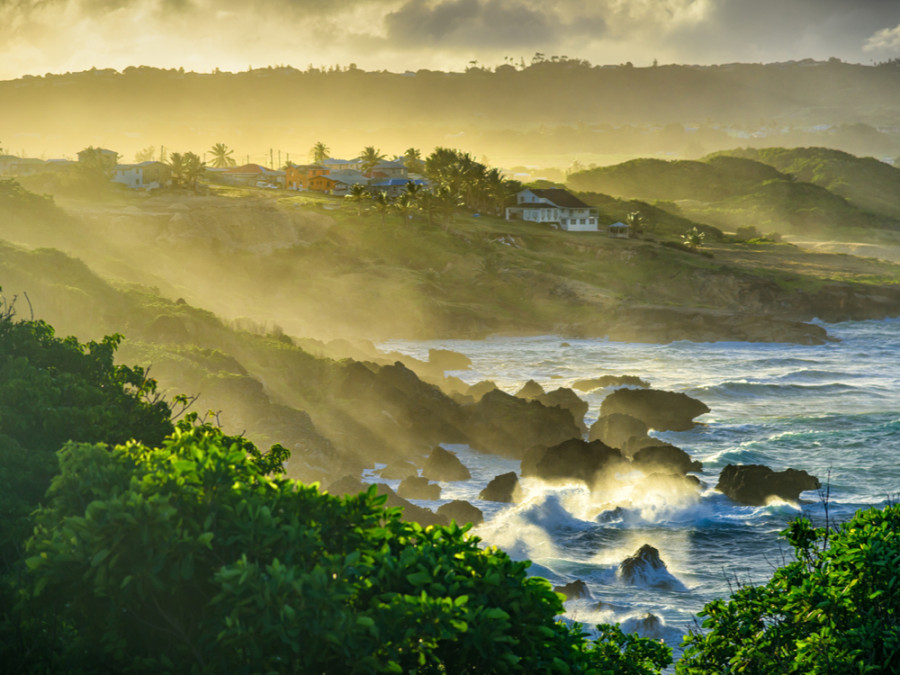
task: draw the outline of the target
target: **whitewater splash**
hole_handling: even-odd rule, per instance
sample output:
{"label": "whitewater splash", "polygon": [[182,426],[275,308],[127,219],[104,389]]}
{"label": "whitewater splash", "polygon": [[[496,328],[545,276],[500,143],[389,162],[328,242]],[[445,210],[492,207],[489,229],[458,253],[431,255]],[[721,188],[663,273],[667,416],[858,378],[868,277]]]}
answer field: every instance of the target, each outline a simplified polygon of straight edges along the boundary
{"label": "whitewater splash", "polygon": [[[790,551],[778,534],[800,512],[824,518],[818,493],[803,493],[799,504],[771,500],[764,506],[739,506],[714,489],[720,472],[727,464],[765,464],[776,470],[797,467],[830,482],[830,516],[845,520],[858,508],[881,503],[900,492],[900,373],[893,362],[900,351],[900,320],[841,323],[827,328],[840,341],[820,346],[736,343],[645,345],[555,338],[495,338],[483,341],[390,342],[382,347],[425,359],[429,348],[454,349],[472,358],[472,370],[451,373],[469,383],[490,379],[511,394],[532,378],[547,389],[570,386],[577,380],[607,375],[636,375],[650,381],[653,388],[684,392],[703,401],[712,409],[693,430],[651,434],[682,449],[704,464],[698,486],[686,487],[683,481],[647,476],[638,471],[607,477],[590,489],[583,483],[549,484],[531,477],[520,480],[522,496],[517,505],[480,501],[477,495],[495,475],[520,470],[518,461],[476,452],[465,446],[449,446],[472,472],[472,481],[442,484],[442,500],[416,503],[433,508],[454,499],[466,499],[483,510],[486,521],[473,531],[488,544],[500,546],[514,558],[533,560],[531,572],[545,577],[558,587],[582,581],[587,595],[566,600],[566,618],[586,625],[614,621],[643,635],[661,638],[676,648],[683,634],[694,625],[695,613],[712,598],[727,596],[735,582],[764,582]],[[656,549],[665,566],[623,581],[621,565],[645,546]],[[596,420],[602,400],[612,388],[578,394],[589,404],[586,423]]]}

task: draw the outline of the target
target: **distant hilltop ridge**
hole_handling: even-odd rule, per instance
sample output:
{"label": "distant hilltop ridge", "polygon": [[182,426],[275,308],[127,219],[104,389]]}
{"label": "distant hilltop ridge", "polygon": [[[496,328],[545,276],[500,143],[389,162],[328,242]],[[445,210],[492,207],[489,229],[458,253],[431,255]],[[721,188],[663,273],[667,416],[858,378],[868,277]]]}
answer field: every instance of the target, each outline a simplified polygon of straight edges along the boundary
{"label": "distant hilltop ridge", "polygon": [[364,145],[415,147],[449,146],[489,156],[495,164],[520,161],[561,167],[596,155],[694,157],[733,147],[828,146],[858,155],[895,156],[900,153],[900,64],[896,61],[875,65],[809,60],[767,64],[596,66],[577,59],[548,59],[525,66],[471,67],[464,72],[412,70],[402,73],[364,71],[354,67],[311,68],[273,67],[237,72],[200,73],[144,67],[25,77],[0,83],[0,138],[7,149],[35,156],[65,149],[72,153],[88,144],[120,148],[125,156],[150,144],[201,149],[219,141],[255,154],[275,147],[300,155],[321,139],[341,155]]}

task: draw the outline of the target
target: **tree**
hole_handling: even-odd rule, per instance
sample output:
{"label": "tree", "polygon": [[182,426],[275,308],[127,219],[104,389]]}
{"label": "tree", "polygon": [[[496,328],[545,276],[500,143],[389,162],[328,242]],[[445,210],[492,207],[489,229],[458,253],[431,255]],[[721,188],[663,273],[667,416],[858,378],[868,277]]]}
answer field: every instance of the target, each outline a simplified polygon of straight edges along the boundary
{"label": "tree", "polygon": [[190,184],[192,188],[196,190],[197,181],[199,177],[203,175],[206,166],[199,156],[192,152],[188,152],[183,156],[184,166],[184,180],[186,184]]}
{"label": "tree", "polygon": [[27,589],[30,605],[48,618],[47,641],[55,640],[61,662],[85,660],[94,672],[186,672],[361,673],[392,672],[445,673],[592,672],[654,673],[671,661],[668,648],[655,641],[626,637],[616,627],[601,627],[601,640],[592,644],[578,626],[556,621],[563,603],[546,580],[526,575],[527,562],[515,562],[499,550],[479,548],[478,540],[456,526],[426,528],[400,520],[399,509],[386,509],[374,490],[341,499],[319,493],[316,488],[269,474],[245,440],[226,437],[218,429],[184,423],[157,448],[131,442],[111,449],[91,444],[68,444],[60,453],[61,473],[36,516],[35,534],[29,545]]}
{"label": "tree", "polygon": [[423,173],[425,164],[421,157],[421,153],[417,148],[411,147],[405,151],[403,156],[405,168],[411,173]]}
{"label": "tree", "polygon": [[317,164],[320,164],[330,157],[330,149],[322,142],[317,142],[310,151],[310,155],[313,162]]}
{"label": "tree", "polygon": [[135,162],[139,163],[147,161],[153,161],[155,157],[156,150],[155,146],[149,146],[135,153]]}
{"label": "tree", "polygon": [[626,222],[629,226],[631,233],[635,235],[641,234],[643,233],[645,220],[642,214],[638,211],[632,211],[626,217]]}
{"label": "tree", "polygon": [[211,165],[216,168],[225,168],[235,166],[236,162],[232,156],[233,150],[229,149],[224,143],[217,143],[210,148],[209,152],[212,156],[212,161]]}
{"label": "tree", "polygon": [[361,169],[362,173],[369,174],[375,166],[382,162],[386,156],[373,146],[366,146],[360,155]]}
{"label": "tree", "polygon": [[362,216],[362,203],[370,196],[364,185],[360,184],[355,184],[350,187],[349,192],[345,196],[346,199],[356,204],[357,212],[357,216]]}
{"label": "tree", "polygon": [[733,672],[760,673],[900,673],[900,590],[897,561],[900,557],[900,505],[895,505],[858,511],[853,518],[836,529],[828,526],[817,528],[806,518],[800,517],[782,532],[794,550],[794,560],[776,570],[771,579],[762,586],[742,586],[727,600],[719,599],[707,604],[701,613],[704,632],[695,631],[685,638],[685,651],[676,671],[686,675]]}
{"label": "tree", "polygon": [[379,190],[374,192],[370,193],[370,198],[372,199],[375,210],[380,214],[382,227],[386,222],[386,218],[388,211],[392,208],[392,203],[386,191],[382,190]]}
{"label": "tree", "polygon": [[698,249],[703,245],[705,237],[705,233],[694,226],[687,232],[682,235],[682,240],[685,245],[694,250]]}
{"label": "tree", "polygon": [[171,170],[173,184],[178,185],[183,184],[185,179],[186,165],[184,157],[181,153],[173,152],[169,153],[168,164]]}

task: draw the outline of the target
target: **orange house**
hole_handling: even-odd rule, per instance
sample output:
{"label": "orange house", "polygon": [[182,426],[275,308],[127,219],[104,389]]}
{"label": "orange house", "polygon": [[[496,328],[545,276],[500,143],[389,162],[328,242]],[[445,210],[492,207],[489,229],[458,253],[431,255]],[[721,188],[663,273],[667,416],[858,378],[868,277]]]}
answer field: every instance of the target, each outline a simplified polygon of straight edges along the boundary
{"label": "orange house", "polygon": [[329,170],[320,165],[313,164],[311,165],[290,165],[285,168],[286,176],[286,188],[296,190],[312,190],[317,189],[310,186],[312,179],[326,175]]}
{"label": "orange house", "polygon": [[312,191],[327,193],[331,193],[334,189],[337,182],[325,175],[317,175],[310,177],[307,181],[307,186],[305,189]]}

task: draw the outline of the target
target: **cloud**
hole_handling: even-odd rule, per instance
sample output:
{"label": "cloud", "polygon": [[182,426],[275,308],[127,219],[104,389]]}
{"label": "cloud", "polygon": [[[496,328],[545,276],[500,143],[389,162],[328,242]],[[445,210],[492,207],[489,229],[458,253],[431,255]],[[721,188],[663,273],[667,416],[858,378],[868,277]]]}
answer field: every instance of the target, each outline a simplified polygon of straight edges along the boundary
{"label": "cloud", "polygon": [[900,23],[893,28],[880,30],[866,40],[862,50],[868,52],[879,52],[896,53],[900,54]]}

